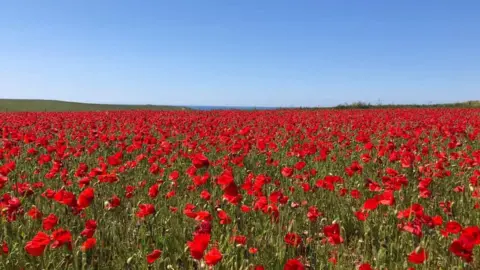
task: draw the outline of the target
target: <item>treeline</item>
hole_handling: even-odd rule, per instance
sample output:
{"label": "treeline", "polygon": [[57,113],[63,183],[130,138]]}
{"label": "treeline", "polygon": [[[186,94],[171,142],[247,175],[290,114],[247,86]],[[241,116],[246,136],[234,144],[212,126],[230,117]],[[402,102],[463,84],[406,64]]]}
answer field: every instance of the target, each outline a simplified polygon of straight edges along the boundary
{"label": "treeline", "polygon": [[362,109],[385,108],[469,108],[476,107],[480,108],[480,101],[471,101],[451,103],[435,104],[372,104],[367,102],[363,102],[359,101],[360,102],[347,103],[338,105],[333,108],[338,109]]}
{"label": "treeline", "polygon": [[358,102],[340,104],[340,105],[329,107],[322,106],[314,107],[278,107],[274,109],[278,109],[286,110],[293,109],[302,109],[306,110],[313,109],[311,110],[326,109],[363,109],[400,108],[480,108],[480,101],[471,101],[451,103],[435,104],[382,104],[380,103],[374,104],[367,102],[358,101]]}

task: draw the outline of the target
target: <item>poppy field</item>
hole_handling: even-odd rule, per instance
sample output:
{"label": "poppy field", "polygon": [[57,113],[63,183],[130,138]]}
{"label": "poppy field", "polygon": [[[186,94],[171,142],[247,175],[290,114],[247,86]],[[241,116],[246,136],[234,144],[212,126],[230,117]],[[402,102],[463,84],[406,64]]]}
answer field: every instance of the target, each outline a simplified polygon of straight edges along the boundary
{"label": "poppy field", "polygon": [[343,269],[480,269],[480,146],[480,109],[415,109],[399,108],[363,110],[175,111],[50,112],[28,113],[0,113],[0,269]]}

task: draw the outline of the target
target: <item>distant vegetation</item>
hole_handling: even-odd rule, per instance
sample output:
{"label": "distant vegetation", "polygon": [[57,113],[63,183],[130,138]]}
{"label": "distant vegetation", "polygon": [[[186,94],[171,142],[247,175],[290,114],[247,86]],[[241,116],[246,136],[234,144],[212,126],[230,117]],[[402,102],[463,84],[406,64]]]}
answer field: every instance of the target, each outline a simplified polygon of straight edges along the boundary
{"label": "distant vegetation", "polygon": [[[105,111],[128,110],[196,110],[185,106],[147,105],[129,105],[107,104],[99,104],[72,102],[53,100],[38,100],[4,99],[0,99],[0,112],[24,112],[28,111],[35,112],[43,111],[50,112],[73,111]],[[437,108],[445,108],[449,107],[458,108],[480,108],[480,101],[470,101],[454,103],[436,104],[374,104],[360,101],[357,102],[341,104],[334,107],[296,107],[302,109],[363,109],[386,108]],[[267,109],[262,107],[257,108],[251,107],[235,107],[236,110],[260,110]],[[277,109],[296,109],[293,107],[287,107],[285,108],[279,107]],[[268,109],[276,109],[274,107]]]}
{"label": "distant vegetation", "polygon": [[71,102],[52,100],[30,100],[0,99],[0,112],[16,112],[33,111],[31,112],[40,111],[54,112],[67,111],[101,111],[132,110],[190,110],[186,107],[172,106],[148,105],[124,105],[102,104],[96,104]]}
{"label": "distant vegetation", "polygon": [[347,103],[335,106],[336,109],[361,109],[384,108],[426,108],[430,107],[435,108],[445,108],[449,107],[458,108],[480,108],[480,101],[470,101],[453,103],[435,104],[372,104],[367,102],[363,102],[359,101],[359,102],[350,103],[350,104]]}

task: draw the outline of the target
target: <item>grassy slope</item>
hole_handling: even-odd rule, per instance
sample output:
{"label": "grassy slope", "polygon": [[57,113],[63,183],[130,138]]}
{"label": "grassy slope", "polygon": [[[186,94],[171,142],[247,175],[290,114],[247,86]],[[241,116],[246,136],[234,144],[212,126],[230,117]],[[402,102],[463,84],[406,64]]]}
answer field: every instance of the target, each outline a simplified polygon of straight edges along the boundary
{"label": "grassy slope", "polygon": [[[96,104],[60,101],[54,100],[31,100],[21,99],[17,100],[13,99],[0,99],[0,112],[11,112],[34,111],[95,111],[118,110],[192,110],[187,107],[155,105],[129,105],[107,104]],[[480,101],[468,101],[459,103],[439,104],[415,105],[403,104],[405,105],[379,105],[360,102],[339,105],[335,107],[322,107],[302,108],[305,109],[330,109],[334,108],[339,109],[362,109],[385,108],[420,107],[418,108],[437,107],[447,107],[470,108],[480,108]]]}
{"label": "grassy slope", "polygon": [[79,103],[53,100],[24,100],[4,99],[0,99],[0,112],[42,111],[90,111],[123,110],[184,110],[189,109],[186,107],[151,105],[124,105],[102,104]]}

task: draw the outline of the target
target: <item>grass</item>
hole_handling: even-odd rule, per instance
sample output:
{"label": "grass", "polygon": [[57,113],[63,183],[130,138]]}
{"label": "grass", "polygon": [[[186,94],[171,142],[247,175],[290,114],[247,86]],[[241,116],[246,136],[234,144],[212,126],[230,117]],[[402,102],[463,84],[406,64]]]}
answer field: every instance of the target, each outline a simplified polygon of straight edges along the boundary
{"label": "grass", "polygon": [[106,111],[129,110],[188,110],[189,108],[185,107],[175,106],[153,105],[130,105],[108,104],[98,104],[86,103],[72,102],[53,100],[19,99],[0,99],[0,112],[23,112],[27,111],[38,112],[45,111],[50,112],[73,111]]}
{"label": "grass", "polygon": [[[182,106],[154,105],[136,105],[114,104],[100,104],[73,102],[54,100],[24,99],[0,99],[0,112],[24,112],[28,111],[35,112],[41,112],[84,111],[107,111],[130,110],[192,110],[191,108]],[[480,108],[480,101],[469,101],[453,103],[437,104],[373,104],[360,101],[348,104],[347,103],[338,105],[334,107],[301,107],[301,109],[353,109],[406,108]],[[299,109],[297,108],[278,108],[281,109]]]}

